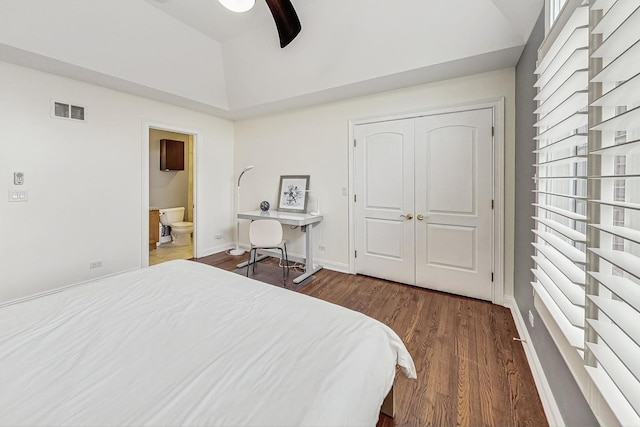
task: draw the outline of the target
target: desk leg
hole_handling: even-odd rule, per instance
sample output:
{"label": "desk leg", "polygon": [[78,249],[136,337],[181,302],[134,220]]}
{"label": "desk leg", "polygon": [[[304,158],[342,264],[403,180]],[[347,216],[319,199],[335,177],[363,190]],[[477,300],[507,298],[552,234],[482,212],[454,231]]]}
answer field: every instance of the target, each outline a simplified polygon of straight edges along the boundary
{"label": "desk leg", "polygon": [[316,224],[307,225],[306,232],[306,250],[305,273],[304,273],[293,280],[293,283],[298,284],[311,276],[316,272],[324,268],[320,265],[314,265],[314,257],[313,230]]}

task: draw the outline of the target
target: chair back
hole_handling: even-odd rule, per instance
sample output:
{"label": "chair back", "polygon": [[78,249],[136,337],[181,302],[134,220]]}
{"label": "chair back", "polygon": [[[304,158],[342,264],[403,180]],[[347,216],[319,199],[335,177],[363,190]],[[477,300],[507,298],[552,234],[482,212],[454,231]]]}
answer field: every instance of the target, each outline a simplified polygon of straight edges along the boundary
{"label": "chair back", "polygon": [[269,219],[265,219],[263,220],[256,220],[251,222],[249,230],[249,237],[251,245],[257,247],[274,247],[279,246],[282,242],[283,236],[283,232],[281,223],[275,220]]}

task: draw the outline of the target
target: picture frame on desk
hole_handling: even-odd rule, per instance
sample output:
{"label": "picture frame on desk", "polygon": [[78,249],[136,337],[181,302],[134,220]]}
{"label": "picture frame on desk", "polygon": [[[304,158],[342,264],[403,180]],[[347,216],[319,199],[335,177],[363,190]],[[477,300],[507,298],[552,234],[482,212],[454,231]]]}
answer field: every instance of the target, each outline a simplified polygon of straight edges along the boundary
{"label": "picture frame on desk", "polygon": [[281,211],[299,213],[307,213],[308,192],[310,183],[310,175],[281,175],[280,180],[278,200],[278,210]]}

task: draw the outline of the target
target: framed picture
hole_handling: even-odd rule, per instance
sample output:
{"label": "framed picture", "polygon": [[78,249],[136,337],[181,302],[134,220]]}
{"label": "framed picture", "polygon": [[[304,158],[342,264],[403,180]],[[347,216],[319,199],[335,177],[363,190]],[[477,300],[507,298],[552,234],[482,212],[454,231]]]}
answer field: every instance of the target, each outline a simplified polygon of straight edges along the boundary
{"label": "framed picture", "polygon": [[280,177],[278,210],[281,211],[301,213],[306,213],[307,209],[307,190],[309,189],[310,179],[310,175],[284,175]]}

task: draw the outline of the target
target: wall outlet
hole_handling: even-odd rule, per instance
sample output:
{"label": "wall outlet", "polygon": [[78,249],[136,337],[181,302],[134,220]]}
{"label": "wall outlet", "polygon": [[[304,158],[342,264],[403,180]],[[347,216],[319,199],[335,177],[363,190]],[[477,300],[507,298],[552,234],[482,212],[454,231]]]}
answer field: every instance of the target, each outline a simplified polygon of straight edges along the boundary
{"label": "wall outlet", "polygon": [[533,328],[534,326],[534,316],[531,310],[529,310],[528,314],[530,326]]}
{"label": "wall outlet", "polygon": [[323,245],[319,245],[318,247],[320,251],[326,251],[326,247]]}
{"label": "wall outlet", "polygon": [[24,173],[22,172],[14,172],[14,185],[23,185],[24,183]]}
{"label": "wall outlet", "polygon": [[95,262],[90,262],[89,267],[91,269],[102,267],[102,261],[93,261]]}
{"label": "wall outlet", "polygon": [[219,234],[217,234],[216,236],[215,234],[215,239],[220,240],[218,239],[223,239],[223,235]]}

